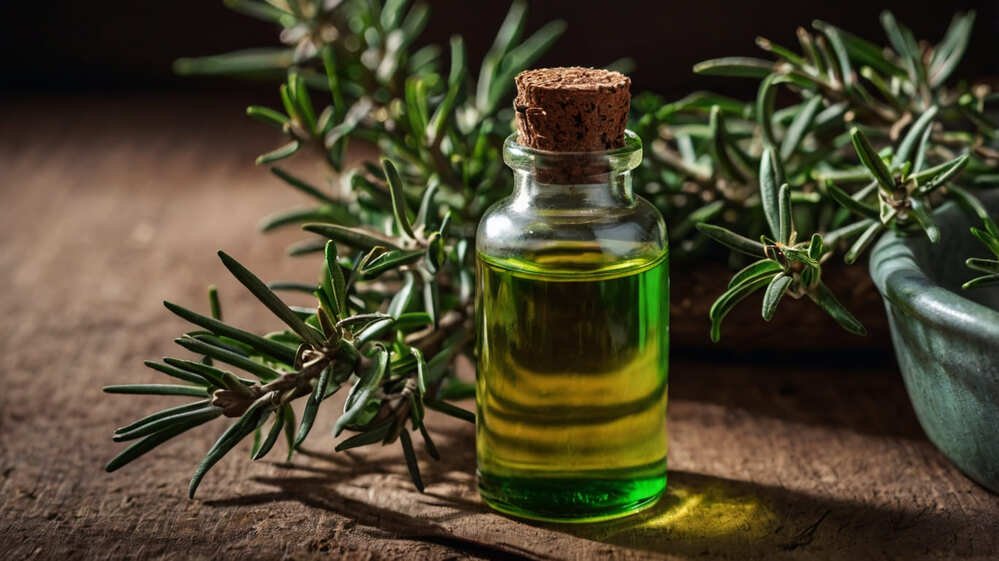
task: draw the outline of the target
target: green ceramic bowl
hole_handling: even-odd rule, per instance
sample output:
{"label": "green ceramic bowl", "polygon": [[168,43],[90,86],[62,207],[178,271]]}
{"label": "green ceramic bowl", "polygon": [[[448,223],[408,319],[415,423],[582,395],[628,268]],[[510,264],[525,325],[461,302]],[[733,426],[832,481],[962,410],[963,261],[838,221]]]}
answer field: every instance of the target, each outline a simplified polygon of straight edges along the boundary
{"label": "green ceramic bowl", "polygon": [[[910,398],[920,423],[931,441],[960,469],[971,478],[994,492],[999,492],[999,287],[962,290],[961,284],[976,275],[963,265],[966,257],[989,257],[987,251],[968,231],[978,223],[954,205],[946,205],[935,213],[935,220],[941,230],[941,240],[932,245],[924,235],[905,237],[889,233],[878,242],[871,255],[870,270],[885,303],[897,359]],[[999,195],[983,200],[991,215],[999,215]]]}

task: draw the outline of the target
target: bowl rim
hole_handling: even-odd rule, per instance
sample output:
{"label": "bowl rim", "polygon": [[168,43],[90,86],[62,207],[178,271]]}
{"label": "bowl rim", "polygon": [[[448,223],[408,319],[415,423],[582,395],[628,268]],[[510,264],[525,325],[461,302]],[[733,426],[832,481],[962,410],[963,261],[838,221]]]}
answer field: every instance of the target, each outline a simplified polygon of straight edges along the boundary
{"label": "bowl rim", "polygon": [[[892,231],[887,233],[877,242],[870,255],[869,268],[873,281],[884,299],[924,323],[947,330],[957,331],[972,339],[995,345],[999,342],[999,312],[940,285],[925,274],[916,258],[913,248],[917,243],[926,243],[921,238],[900,236]],[[944,205],[934,212],[935,217],[942,219],[955,216],[965,229],[975,225],[969,216],[952,202]],[[942,235],[954,235],[954,227],[944,226],[944,220],[940,220]],[[984,203],[999,204],[999,196],[990,195],[982,198]]]}

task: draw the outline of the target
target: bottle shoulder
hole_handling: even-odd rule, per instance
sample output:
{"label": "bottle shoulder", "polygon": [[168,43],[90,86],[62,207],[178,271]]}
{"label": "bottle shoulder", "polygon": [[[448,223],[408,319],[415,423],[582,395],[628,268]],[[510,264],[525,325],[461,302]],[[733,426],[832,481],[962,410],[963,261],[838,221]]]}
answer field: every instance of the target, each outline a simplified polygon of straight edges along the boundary
{"label": "bottle shoulder", "polygon": [[534,255],[579,252],[601,254],[605,261],[643,259],[659,259],[667,251],[667,228],[661,213],[651,203],[637,196],[630,204],[594,208],[562,209],[546,209],[520,204],[511,196],[493,204],[484,214],[479,224],[476,239],[477,252],[487,257],[529,259]]}

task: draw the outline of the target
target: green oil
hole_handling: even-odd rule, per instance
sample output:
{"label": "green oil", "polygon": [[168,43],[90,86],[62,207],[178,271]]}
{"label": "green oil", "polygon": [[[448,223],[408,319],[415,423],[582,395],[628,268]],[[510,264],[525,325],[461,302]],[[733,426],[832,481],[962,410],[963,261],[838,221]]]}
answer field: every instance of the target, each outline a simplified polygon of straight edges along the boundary
{"label": "green oil", "polygon": [[667,445],[666,421],[669,305],[668,255],[650,259],[610,260],[601,252],[578,250],[554,251],[501,260],[479,254],[477,421],[477,448],[480,492],[484,500],[498,510],[521,517],[557,521],[592,521],[623,516],[653,503],[665,490]]}

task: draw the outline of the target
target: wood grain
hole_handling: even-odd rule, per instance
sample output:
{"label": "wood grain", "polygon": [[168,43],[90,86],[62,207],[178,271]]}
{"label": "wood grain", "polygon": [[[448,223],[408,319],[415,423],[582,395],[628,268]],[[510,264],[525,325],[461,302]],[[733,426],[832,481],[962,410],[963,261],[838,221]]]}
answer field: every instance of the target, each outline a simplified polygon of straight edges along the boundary
{"label": "wood grain", "polygon": [[[141,360],[179,352],[170,340],[185,328],[159,305],[164,297],[204,310],[206,283],[219,284],[227,319],[249,327],[272,327],[276,322],[229,278],[213,253],[220,246],[268,279],[311,280],[316,262],[283,257],[283,247],[300,236],[292,231],[262,237],[253,230],[263,214],[304,202],[251,161],[277,140],[270,131],[243,120],[237,101],[147,97],[127,99],[6,100],[0,126],[0,305],[4,314],[0,353],[0,559],[649,559],[987,559],[999,556],[999,499],[967,480],[927,443],[918,426],[892,363],[846,354],[820,359],[818,368],[790,362],[740,364],[677,358],[672,366],[670,492],[654,509],[622,521],[583,526],[529,525],[487,511],[475,494],[473,428],[433,414],[430,425],[446,459],[436,463],[423,456],[427,493],[416,493],[408,481],[398,448],[333,455],[328,410],[294,463],[249,462],[245,445],[210,472],[195,501],[185,499],[186,482],[199,459],[222,429],[221,423],[201,428],[110,476],[101,467],[120,447],[110,441],[110,432],[168,399],[107,396],[98,390],[103,384],[157,379],[141,367]],[[319,173],[306,164],[299,172]]]}

